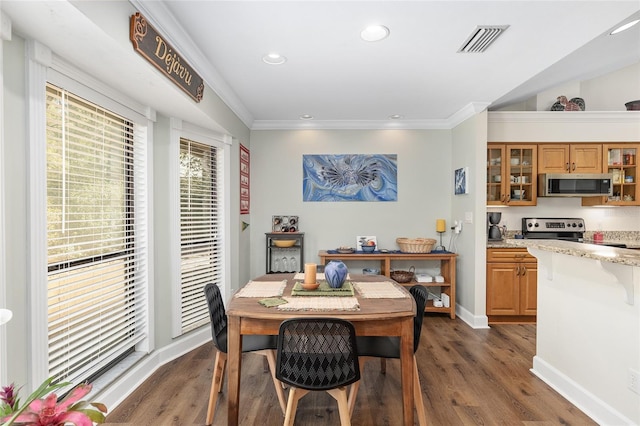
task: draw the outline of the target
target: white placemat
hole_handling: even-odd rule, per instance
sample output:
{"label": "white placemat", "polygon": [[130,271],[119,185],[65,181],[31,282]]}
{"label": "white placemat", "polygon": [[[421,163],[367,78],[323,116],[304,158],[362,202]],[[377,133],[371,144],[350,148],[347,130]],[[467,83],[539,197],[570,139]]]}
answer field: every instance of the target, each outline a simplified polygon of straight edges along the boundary
{"label": "white placemat", "polygon": [[284,290],[287,282],[285,279],[281,281],[250,281],[241,289],[237,292],[236,297],[262,298],[269,297],[282,296]]}
{"label": "white placemat", "polygon": [[391,282],[387,281],[382,282],[353,282],[353,285],[363,298],[405,298],[409,297]]}
{"label": "white placemat", "polygon": [[357,299],[353,297],[283,297],[288,303],[276,306],[278,310],[295,311],[329,311],[333,310],[354,311],[359,309],[359,305]]}
{"label": "white placemat", "polygon": [[[304,280],[304,272],[299,272],[294,275],[294,280]],[[325,274],[323,273],[317,273],[316,276],[316,280],[325,280]],[[346,280],[350,280],[350,276],[351,275],[347,274]]]}

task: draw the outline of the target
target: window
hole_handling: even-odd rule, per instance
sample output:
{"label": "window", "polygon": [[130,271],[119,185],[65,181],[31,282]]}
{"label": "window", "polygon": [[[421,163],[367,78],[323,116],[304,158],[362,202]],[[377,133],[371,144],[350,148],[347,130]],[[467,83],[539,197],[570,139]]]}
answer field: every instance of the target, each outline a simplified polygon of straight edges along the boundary
{"label": "window", "polygon": [[48,360],[49,376],[66,381],[86,380],[104,370],[111,363],[135,349],[135,345],[145,337],[146,327],[145,297],[146,263],[142,248],[145,240],[143,218],[144,204],[136,176],[143,174],[144,145],[135,125],[127,119],[49,83],[46,90],[47,189],[48,337]]}
{"label": "window", "polygon": [[221,192],[220,188],[222,163],[220,150],[214,146],[196,142],[185,138],[180,138],[180,245],[180,280],[181,284],[180,293],[181,301],[180,305],[181,333],[197,328],[209,322],[209,316],[203,289],[206,284],[211,282],[223,286],[223,260]]}

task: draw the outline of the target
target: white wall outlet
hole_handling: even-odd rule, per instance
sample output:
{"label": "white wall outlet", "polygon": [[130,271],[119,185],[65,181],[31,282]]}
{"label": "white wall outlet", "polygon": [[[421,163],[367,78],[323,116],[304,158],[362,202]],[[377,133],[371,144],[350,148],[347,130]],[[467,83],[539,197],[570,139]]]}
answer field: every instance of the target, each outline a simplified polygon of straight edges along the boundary
{"label": "white wall outlet", "polygon": [[636,371],[632,369],[629,369],[628,383],[628,387],[634,392],[638,394],[640,394],[640,372]]}
{"label": "white wall outlet", "polygon": [[465,212],[465,218],[464,222],[469,224],[473,223],[473,213],[471,212]]}
{"label": "white wall outlet", "polygon": [[461,232],[462,228],[462,220],[458,220],[454,221],[454,231],[457,235],[458,234]]}

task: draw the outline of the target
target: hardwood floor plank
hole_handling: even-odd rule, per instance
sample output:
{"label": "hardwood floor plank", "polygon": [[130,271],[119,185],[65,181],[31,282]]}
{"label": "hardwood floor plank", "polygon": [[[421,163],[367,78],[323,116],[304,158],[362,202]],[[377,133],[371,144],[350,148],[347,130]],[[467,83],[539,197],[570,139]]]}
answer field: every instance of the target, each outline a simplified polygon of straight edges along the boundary
{"label": "hardwood floor plank", "polygon": [[[441,315],[426,315],[424,322],[420,347],[416,354],[427,418],[430,425],[491,425],[495,424],[533,426],[564,425],[596,425],[590,419],[529,371],[535,351],[535,325],[500,324],[485,330],[474,330],[459,319],[453,320]],[[204,425],[215,351],[211,344],[207,344],[160,368],[118,407],[108,414],[105,426],[145,426]],[[381,374],[379,362],[367,362],[362,372],[362,381],[352,420],[354,426],[398,426],[402,424],[402,408],[399,360],[387,360],[387,374]],[[282,425],[283,418],[269,373],[263,371],[263,356],[244,353],[241,383],[240,425]],[[312,392],[300,400],[295,424],[309,426],[340,425],[337,402],[324,392]],[[225,425],[227,415],[226,380],[219,398],[214,425]]]}

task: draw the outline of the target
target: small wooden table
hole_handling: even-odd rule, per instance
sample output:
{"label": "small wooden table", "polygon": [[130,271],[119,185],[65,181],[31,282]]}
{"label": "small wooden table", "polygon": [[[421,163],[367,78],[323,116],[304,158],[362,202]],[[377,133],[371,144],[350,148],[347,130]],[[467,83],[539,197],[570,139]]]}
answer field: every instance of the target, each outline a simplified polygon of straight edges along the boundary
{"label": "small wooden table", "polygon": [[326,264],[329,260],[356,261],[364,260],[373,261],[378,261],[380,265],[381,274],[390,278],[391,268],[391,262],[397,260],[434,261],[440,261],[440,274],[444,277],[444,282],[417,283],[416,281],[401,284],[406,287],[410,287],[416,284],[420,284],[426,287],[436,286],[441,287],[441,291],[449,296],[449,306],[437,307],[433,306],[433,300],[428,300],[425,308],[425,312],[448,313],[451,319],[455,319],[456,279],[456,253],[407,253],[395,252],[383,253],[379,252],[371,253],[367,253],[359,252],[347,254],[343,254],[335,252],[330,253],[326,250],[320,250],[318,254],[320,260],[320,264]]}
{"label": "small wooden table", "polygon": [[[238,425],[241,365],[241,336],[253,334],[277,335],[281,322],[289,318],[310,316],[317,317],[335,317],[345,319],[353,323],[357,334],[363,336],[399,336],[401,341],[401,374],[404,426],[414,425],[413,376],[413,325],[416,307],[413,299],[405,288],[399,286],[409,297],[394,299],[385,299],[363,298],[356,292],[360,309],[356,311],[282,311],[275,308],[266,308],[258,303],[259,298],[233,297],[229,303],[227,311],[228,321],[228,356],[227,363],[228,385],[228,425]],[[286,279],[287,283],[283,296],[290,296],[294,281],[294,274],[269,274],[255,279],[255,281],[278,281]],[[387,280],[381,276],[357,275],[351,274],[351,281],[368,282]]]}

